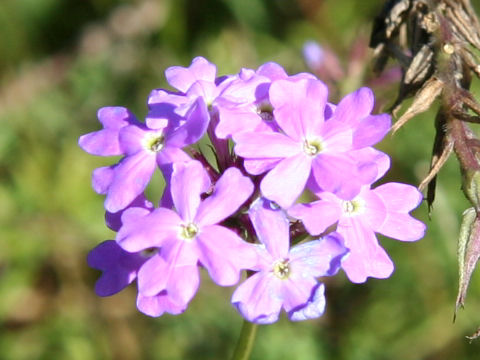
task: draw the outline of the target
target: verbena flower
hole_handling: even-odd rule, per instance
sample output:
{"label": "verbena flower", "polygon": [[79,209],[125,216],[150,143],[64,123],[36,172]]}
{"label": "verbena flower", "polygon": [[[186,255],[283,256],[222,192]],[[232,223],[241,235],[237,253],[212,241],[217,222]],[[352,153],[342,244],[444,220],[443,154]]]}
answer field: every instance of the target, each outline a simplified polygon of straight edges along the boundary
{"label": "verbena flower", "polygon": [[257,259],[251,245],[244,241],[234,231],[217,224],[236,212],[252,193],[254,184],[236,168],[227,169],[216,183],[213,193],[203,201],[200,195],[210,190],[211,182],[199,161],[190,162],[174,164],[171,187],[173,202],[176,210],[160,207],[145,216],[139,216],[137,208],[127,209],[122,216],[122,226],[117,235],[117,241],[122,248],[130,252],[137,252],[148,249],[161,249],[159,253],[149,259],[141,268],[138,275],[139,293],[149,297],[166,292],[173,302],[179,305],[186,305],[196,292],[199,283],[198,265],[205,267],[214,281],[220,286],[229,286],[238,282],[241,270],[252,266]]}
{"label": "verbena flower", "polygon": [[[140,122],[124,107],[107,107],[99,110],[98,117],[104,129],[80,137],[79,144],[85,151],[98,156],[123,156],[118,163],[93,171],[92,184],[96,193],[105,194],[106,222],[108,227],[117,232],[116,241],[109,240],[97,246],[88,256],[89,265],[103,272],[96,284],[96,292],[102,296],[112,295],[136,280],[138,288],[137,308],[149,316],[183,313],[200,285],[199,267],[204,267],[217,285],[232,286],[238,282],[244,269],[253,273],[233,292],[232,303],[247,320],[258,323],[271,323],[277,320],[283,308],[292,321],[315,318],[322,315],[325,306],[324,285],[318,281],[318,277],[334,275],[342,266],[351,282],[363,282],[368,277],[386,278],[393,272],[393,263],[378,243],[376,232],[407,242],[423,237],[426,226],[408,214],[421,202],[421,195],[413,186],[392,183],[370,188],[390,167],[390,157],[372,147],[390,130],[390,118],[387,114],[371,115],[375,99],[370,89],[362,88],[344,97],[337,105],[329,103],[326,85],[311,74],[301,73],[290,77],[279,64],[267,63],[255,70],[243,69],[237,74],[218,77],[216,66],[202,57],[196,57],[188,67],[173,66],[166,70],[167,81],[175,90],[153,89],[148,99],[148,113],[144,122]],[[160,169],[167,185],[156,209],[144,193],[156,168]],[[205,154],[203,146],[193,147],[207,133],[215,162]],[[306,188],[319,199],[303,204],[294,204]],[[295,240],[307,235],[306,241],[290,248],[290,232]]]}
{"label": "verbena flower", "polygon": [[[209,119],[200,103],[195,103],[186,115],[184,123],[177,127],[173,124],[160,129],[150,129],[144,124],[137,121],[132,114],[128,113],[128,121],[122,119],[121,126],[111,131],[104,122],[104,130],[82,136],[79,141],[80,146],[86,151],[98,155],[106,156],[113,155],[124,155],[120,162],[113,166],[96,169],[93,174],[94,189],[101,194],[106,194],[105,205],[106,210],[113,213],[123,209],[145,190],[157,166],[164,167],[164,175],[168,173],[168,169],[175,161],[186,161],[190,159],[181,149],[187,145],[194,143],[202,137],[206,130]],[[102,145],[109,142],[115,143],[114,149]],[[102,147],[107,150],[101,151]]]}
{"label": "verbena flower", "polygon": [[[360,187],[375,177],[377,171],[374,164],[358,163],[351,154],[352,151],[369,146],[381,139],[388,129],[390,124],[389,118],[368,117],[371,107],[366,115],[370,102],[365,106],[355,106],[355,101],[349,98],[339,104],[332,115],[332,108],[327,105],[327,87],[318,80],[305,79],[275,81],[269,88],[270,100],[274,108],[273,113],[281,132],[244,132],[234,136],[236,154],[245,158],[245,168],[255,174],[268,171],[261,184],[262,195],[286,208],[291,206],[303,191],[310,177],[318,187],[324,190],[334,192],[344,199],[351,199],[360,191]],[[382,124],[381,131],[376,130],[372,136],[359,129],[363,126],[367,128],[374,127],[371,123]],[[247,162],[252,160],[257,161],[253,170]],[[357,117],[353,119],[357,107],[359,111]]]}
{"label": "verbena flower", "polygon": [[252,270],[257,271],[238,287],[232,297],[232,303],[247,320],[261,324],[272,323],[276,321],[282,308],[286,311],[290,320],[302,320],[318,317],[323,314],[325,305],[324,286],[317,281],[317,277],[334,275],[340,267],[341,262],[347,251],[340,236],[334,233],[319,239],[297,245],[289,250],[289,222],[283,210],[272,208],[272,203],[264,199],[258,199],[250,209],[249,215],[261,245],[256,246],[259,261]]}
{"label": "verbena flower", "polygon": [[426,229],[424,224],[410,216],[409,212],[416,208],[422,200],[422,194],[413,186],[397,183],[386,183],[373,189],[368,185],[363,186],[360,192],[354,199],[344,200],[329,192],[319,192],[315,194],[320,200],[305,204],[298,204],[289,209],[288,214],[296,218],[301,219],[310,234],[317,235],[323,232],[329,226],[337,223],[336,230],[345,240],[345,245],[350,251],[349,255],[341,265],[351,282],[360,283],[366,281],[367,277],[386,278],[390,276],[394,269],[394,265],[386,252],[379,244],[375,232],[402,241],[414,241],[423,237]]}

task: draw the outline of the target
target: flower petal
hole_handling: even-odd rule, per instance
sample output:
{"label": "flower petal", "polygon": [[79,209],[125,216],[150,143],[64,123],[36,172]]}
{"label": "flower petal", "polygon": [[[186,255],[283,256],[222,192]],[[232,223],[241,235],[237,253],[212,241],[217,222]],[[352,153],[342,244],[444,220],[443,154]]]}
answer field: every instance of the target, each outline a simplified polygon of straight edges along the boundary
{"label": "flower petal", "polygon": [[294,246],[290,251],[290,259],[292,270],[292,275],[296,278],[314,278],[322,276],[331,276],[337,273],[345,256],[349,251],[344,245],[344,241],[342,236],[335,232],[333,232],[320,239],[310,241]]}
{"label": "flower petal", "polygon": [[115,170],[116,165],[112,166],[98,168],[93,171],[92,178],[92,186],[95,192],[99,194],[106,194],[114,178]]}
{"label": "flower petal", "polygon": [[209,274],[214,282],[221,286],[230,286],[235,284],[239,281],[241,269],[246,269],[256,265],[257,255],[252,245],[244,241],[230,229],[216,225],[212,225],[201,229],[200,233],[196,237],[197,244],[199,251],[199,259],[202,265],[208,270]]}
{"label": "flower petal", "polygon": [[185,93],[195,81],[200,80],[214,82],[216,73],[216,66],[202,57],[197,57],[192,60],[191,66],[187,68],[178,66],[169,67],[165,72],[165,77],[170,85]]}
{"label": "flower petal", "polygon": [[302,151],[301,145],[283,134],[272,132],[244,132],[234,135],[233,138],[235,145],[234,152],[241,157],[254,159],[263,158],[280,158],[292,156]]}
{"label": "flower petal", "polygon": [[169,272],[168,274],[169,267],[166,261],[158,253],[147,260],[138,273],[138,291],[146,296],[152,296],[156,295],[162,291],[166,289],[167,282],[169,278]]}
{"label": "flower petal", "polygon": [[183,163],[174,163],[171,185],[171,191],[174,205],[181,218],[187,222],[193,221],[199,207],[201,199],[200,195],[208,190],[211,183],[208,174],[199,161],[190,161]]}
{"label": "flower petal", "polygon": [[354,161],[348,157],[343,155],[325,154],[320,154],[314,158],[312,166],[313,174],[318,186],[324,190],[334,193],[339,197],[346,200],[349,200],[355,197],[360,191],[362,184],[361,179],[358,175],[357,167]]}
{"label": "flower petal", "polygon": [[120,291],[134,281],[137,276],[137,271],[147,259],[136,253],[129,253],[125,251],[113,240],[108,240],[98,245],[89,252],[87,259],[88,265],[93,268],[104,271],[95,284],[95,291],[98,296],[110,296]]}
{"label": "flower petal", "polygon": [[322,233],[330,226],[337,222],[340,217],[342,212],[338,204],[322,200],[304,204],[297,204],[288,209],[288,214],[293,217],[301,220],[308,232],[312,235],[318,235]]}
{"label": "flower petal", "polygon": [[324,294],[325,290],[325,286],[320,283],[313,288],[311,296],[306,304],[297,308],[291,310],[288,314],[289,319],[292,321],[300,321],[317,318],[323,315],[325,308],[326,303]]}
{"label": "flower petal", "polygon": [[385,250],[380,246],[373,230],[370,229],[360,221],[353,218],[347,218],[342,221],[336,229],[343,237],[345,241],[345,246],[350,249],[350,252],[343,262],[342,267],[350,281],[357,283],[361,283],[366,281],[367,277],[382,278],[388,278],[392,273],[394,269],[394,265]]}
{"label": "flower petal", "polygon": [[259,241],[266,246],[267,250],[271,255],[274,260],[279,259],[283,259],[288,257],[289,244],[290,240],[289,236],[289,222],[284,211],[278,208],[275,208],[271,201],[263,198],[258,198],[252,205],[249,211],[249,216]]}
{"label": "flower petal", "polygon": [[145,296],[139,293],[137,297],[137,306],[138,310],[145,314],[149,316],[156,317],[160,316],[166,312],[173,315],[177,315],[184,312],[187,308],[187,304],[176,304],[166,292],[163,292],[154,296]]}
{"label": "flower petal", "polygon": [[361,120],[371,114],[374,104],[374,95],[371,89],[366,87],[362,87],[344,97],[337,106],[334,115],[337,119],[346,123],[349,123],[355,126]]}
{"label": "flower petal", "polygon": [[236,168],[233,167],[226,170],[216,183],[212,194],[200,204],[195,220],[196,223],[202,226],[207,225],[212,225],[220,222],[237,211],[242,204],[246,201],[253,192],[254,186],[251,180],[245,176]]}
{"label": "flower petal", "polygon": [[161,247],[163,242],[169,239],[177,238],[180,230],[181,219],[175,212],[169,209],[162,208],[158,208],[148,215],[144,214],[145,210],[141,208],[130,208],[124,212],[121,219],[123,224],[116,236],[116,240],[123,249],[130,252],[137,252],[154,247]]}
{"label": "flower petal", "polygon": [[192,105],[186,116],[186,122],[167,136],[165,145],[180,148],[197,142],[206,132],[210,120],[210,116],[208,112],[207,107],[203,99],[199,97]]}
{"label": "flower petal", "polygon": [[268,324],[276,322],[278,319],[282,304],[282,300],[279,295],[281,285],[280,280],[275,278],[270,272],[259,272],[246,279],[233,293],[231,302],[238,310],[246,320],[260,324]]}
{"label": "flower petal", "polygon": [[271,102],[274,108],[274,112],[275,120],[286,134],[293,139],[303,141],[307,135],[317,134],[323,124],[324,118],[323,116],[328,94],[328,90],[325,84],[318,80],[305,79],[301,79],[296,81],[288,80],[282,80],[274,81],[270,87],[269,94]]}
{"label": "flower petal", "polygon": [[269,172],[263,179],[260,186],[263,196],[274,201],[284,208],[287,208],[291,206],[304,190],[307,180],[310,174],[312,159],[303,153],[296,154],[297,155],[284,159]]}
{"label": "flower petal", "polygon": [[391,125],[391,119],[390,115],[386,114],[382,114],[378,115],[371,115],[362,120],[355,130],[353,136],[353,147],[358,149],[361,148],[374,145],[382,140],[387,133],[390,129]]}

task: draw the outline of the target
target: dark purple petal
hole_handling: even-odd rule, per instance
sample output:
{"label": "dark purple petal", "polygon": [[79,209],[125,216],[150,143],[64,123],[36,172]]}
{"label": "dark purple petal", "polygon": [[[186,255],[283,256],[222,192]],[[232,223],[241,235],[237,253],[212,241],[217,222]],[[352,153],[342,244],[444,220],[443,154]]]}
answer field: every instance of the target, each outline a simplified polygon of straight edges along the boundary
{"label": "dark purple petal", "polygon": [[260,186],[263,196],[274,201],[284,208],[287,208],[291,206],[304,190],[307,180],[310,174],[312,159],[303,153],[298,153],[300,154],[284,159],[269,172],[263,179]]}
{"label": "dark purple petal", "polygon": [[140,152],[134,155],[124,158],[115,168],[115,173],[112,182],[109,187],[107,196],[105,202],[105,207],[108,212],[116,212],[122,210],[144,191],[153,174],[156,166],[155,155],[145,152]]}
{"label": "dark purple petal", "polygon": [[223,220],[237,211],[242,204],[248,199],[253,192],[254,186],[251,180],[245,176],[236,168],[228,168],[216,183],[212,194],[200,204],[197,214],[194,221],[201,226],[216,224]]}
{"label": "dark purple petal", "polygon": [[196,238],[199,251],[199,259],[202,265],[208,270],[209,274],[214,282],[221,286],[230,286],[235,284],[239,281],[241,270],[255,266],[257,259],[257,255],[252,245],[244,241],[230,229],[216,225],[213,225],[202,228]]}
{"label": "dark purple petal", "polygon": [[95,292],[100,296],[110,296],[120,291],[136,279],[138,270],[147,259],[138,253],[131,253],[124,251],[114,240],[109,240],[100,244],[89,252],[87,259],[88,265],[93,268],[103,271],[103,273],[97,281],[95,285]]}
{"label": "dark purple petal", "polygon": [[232,303],[246,320],[260,324],[268,324],[277,322],[282,305],[282,300],[278,295],[282,286],[281,281],[274,276],[271,272],[259,272],[245,280],[235,291],[232,296]]}
{"label": "dark purple petal", "polygon": [[267,250],[271,255],[274,260],[279,259],[284,259],[288,257],[289,243],[289,222],[283,210],[278,208],[275,208],[273,203],[267,199],[259,198],[252,205],[249,211],[249,216],[256,233],[258,240],[265,245]]}
{"label": "dark purple petal", "polygon": [[177,211],[182,219],[187,222],[193,221],[195,217],[200,204],[200,195],[208,190],[211,183],[207,173],[200,162],[191,160],[193,161],[181,163],[174,163],[171,184],[171,189],[173,202]]}

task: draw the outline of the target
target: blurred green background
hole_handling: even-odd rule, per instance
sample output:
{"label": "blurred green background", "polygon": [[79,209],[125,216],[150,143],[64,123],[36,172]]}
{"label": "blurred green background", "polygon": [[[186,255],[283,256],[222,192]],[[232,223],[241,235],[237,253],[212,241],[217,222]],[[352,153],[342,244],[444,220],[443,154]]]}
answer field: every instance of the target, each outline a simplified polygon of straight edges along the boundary
{"label": "blurred green background", "polygon": [[[236,73],[242,67],[256,68],[266,61],[277,61],[291,73],[308,70],[300,52],[306,40],[315,40],[337,54],[344,77],[332,87],[332,102],[371,78],[371,51],[366,48],[372,20],[383,1],[327,0],[123,0],[1,0],[0,11],[0,360],[62,359],[228,359],[243,322],[228,302],[233,289],[215,287],[205,276],[199,292],[184,315],[149,318],[135,309],[135,285],[110,298],[98,298],[92,288],[99,273],[87,267],[85,258],[88,251],[102,241],[115,236],[103,223],[103,199],[90,188],[91,171],[96,167],[113,163],[113,159],[96,158],[81,151],[76,144],[79,135],[100,129],[96,116],[97,108],[108,105],[129,106],[141,119],[146,113],[146,99],[151,89],[166,86],[162,71],[172,65],[188,66],[193,56],[202,55],[218,65],[219,74]],[[479,359],[480,341],[469,344],[465,338],[480,325],[480,275],[474,274],[466,305],[452,324],[457,285],[456,240],[461,214],[468,206],[460,190],[458,166],[453,157],[441,172],[431,221],[424,203],[415,214],[429,225],[427,236],[417,243],[404,244],[390,239],[381,240],[398,268],[390,279],[351,285],[342,274],[327,280],[327,312],[321,319],[299,323],[284,321],[260,328],[252,359],[433,359]],[[433,110],[409,123],[393,137],[388,135],[379,147],[392,156],[392,169],[385,180],[418,184],[427,171],[433,138]],[[396,93],[396,84],[375,86],[379,107],[391,104]]]}

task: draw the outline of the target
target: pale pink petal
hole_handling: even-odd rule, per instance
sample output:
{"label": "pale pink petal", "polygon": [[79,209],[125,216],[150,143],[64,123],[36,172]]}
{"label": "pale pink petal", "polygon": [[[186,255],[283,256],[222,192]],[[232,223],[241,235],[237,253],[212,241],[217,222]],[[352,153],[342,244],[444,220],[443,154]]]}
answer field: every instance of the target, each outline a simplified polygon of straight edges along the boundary
{"label": "pale pink petal", "polygon": [[190,67],[186,68],[178,66],[169,67],[165,72],[165,76],[169,84],[174,87],[183,92],[187,91],[195,81],[202,80],[214,82],[216,73],[216,66],[205,59],[201,57],[197,57],[192,60]]}
{"label": "pale pink petal", "polygon": [[275,208],[271,201],[259,197],[252,205],[249,211],[249,216],[256,233],[258,240],[265,245],[268,252],[274,260],[287,258],[290,244],[289,243],[289,221],[286,216],[285,212],[281,209]]}
{"label": "pale pink petal", "polygon": [[164,314],[165,312],[173,315],[177,315],[182,313],[187,309],[187,304],[178,304],[174,302],[171,298],[166,292],[163,292],[154,296],[145,296],[140,293],[137,296],[137,306],[138,310],[147,315],[154,317],[158,317]]}
{"label": "pale pink petal", "polygon": [[199,251],[199,259],[202,265],[208,270],[209,274],[214,282],[221,286],[230,286],[236,284],[240,278],[240,273],[242,269],[250,268],[256,264],[257,255],[252,245],[244,241],[231,230],[221,226],[216,225],[212,225],[201,229],[196,238],[197,244]]}
{"label": "pale pink petal", "polygon": [[174,163],[171,184],[171,191],[174,205],[181,218],[186,222],[190,222],[194,220],[196,214],[200,204],[200,195],[208,190],[211,184],[209,176],[199,161],[188,161],[190,162],[178,163]]}
{"label": "pale pink petal", "polygon": [[292,156],[302,151],[302,145],[286,136],[280,133],[268,132],[261,133],[259,132],[244,132],[234,135],[233,138],[235,145],[234,152],[241,157],[254,159],[263,158],[279,158]]}
{"label": "pale pink petal", "polygon": [[261,158],[259,159],[244,159],[244,164],[245,170],[249,173],[253,175],[258,175],[263,173],[275,167],[282,159],[283,158]]}
{"label": "pale pink petal", "polygon": [[293,217],[301,220],[308,232],[312,235],[318,235],[324,232],[327,228],[337,222],[341,215],[341,210],[338,204],[321,200],[319,201],[302,204],[297,204],[288,209],[288,214]]}
{"label": "pale pink petal", "polygon": [[374,104],[374,95],[371,89],[363,87],[349,94],[343,98],[337,106],[335,112],[334,116],[339,120],[352,125],[356,126],[360,120],[371,114]]}
{"label": "pale pink petal", "polygon": [[264,177],[260,186],[263,196],[278,203],[281,207],[286,208],[290,207],[300,195],[304,189],[311,170],[311,158],[303,153],[298,153],[300,154],[284,159]]}
{"label": "pale pink petal", "polygon": [[105,202],[105,207],[108,212],[116,212],[126,207],[140,194],[144,191],[152,176],[156,166],[155,156],[146,152],[140,152],[136,154],[125,158],[115,167],[115,173],[112,182],[109,187],[107,196]]}
{"label": "pale pink petal", "polygon": [[182,221],[178,214],[171,210],[163,208],[158,208],[148,215],[144,216],[144,208],[132,208],[125,211],[122,217],[122,221],[123,225],[117,234],[116,240],[123,249],[130,252],[136,252],[155,247],[161,247],[163,242],[169,239],[178,237],[180,230],[180,225]]}
{"label": "pale pink petal", "polygon": [[217,224],[238,210],[241,205],[248,199],[253,192],[254,186],[251,180],[245,176],[236,168],[228,168],[216,183],[212,194],[201,203],[195,218],[195,223],[201,226]]}
{"label": "pale pink petal", "polygon": [[399,213],[388,213],[386,218],[384,222],[381,227],[373,229],[376,231],[384,235],[398,240],[405,241],[415,241],[420,239],[425,236],[426,229],[426,225],[422,222],[414,218],[407,214]]}
{"label": "pale pink petal", "polygon": [[325,308],[326,303],[324,294],[325,288],[323,284],[317,284],[313,290],[310,298],[307,303],[289,312],[288,316],[291,321],[300,321],[317,318],[323,315]]}
{"label": "pale pink petal", "polygon": [[245,319],[251,322],[262,324],[268,324],[277,322],[282,305],[282,299],[277,296],[281,285],[281,280],[277,279],[272,273],[266,272],[260,272],[253,275],[243,282],[233,293],[231,302],[235,306]]}
{"label": "pale pink petal", "polygon": [[324,276],[331,276],[337,273],[345,256],[349,251],[344,245],[344,241],[342,236],[336,232],[332,232],[322,238],[302,243],[293,247],[290,251],[290,258],[292,278],[314,278]]}
{"label": "pale pink petal", "polygon": [[166,288],[167,282],[169,278],[168,276],[169,264],[159,255],[161,254],[156,254],[146,261],[140,269],[138,273],[138,291],[146,296],[152,296],[156,295]]}
{"label": "pale pink petal", "polygon": [[271,102],[274,108],[274,112],[275,120],[286,134],[293,139],[302,141],[308,134],[317,134],[322,125],[324,120],[323,116],[328,94],[328,89],[320,80],[301,79],[296,81],[288,80],[282,80],[274,81],[270,87],[269,94]]}
{"label": "pale pink petal", "polygon": [[361,222],[352,218],[342,219],[342,221],[336,229],[343,237],[345,241],[345,245],[350,251],[349,255],[343,261],[342,266],[349,280],[355,283],[361,283],[366,281],[368,277],[381,278],[388,278],[392,273],[394,269],[394,265],[385,250],[380,246],[373,230],[370,229]]}

